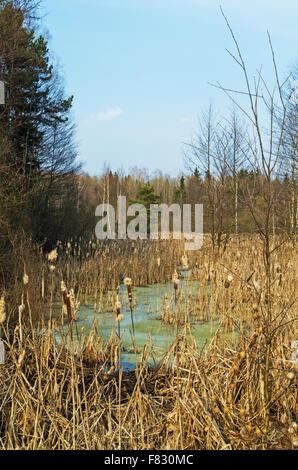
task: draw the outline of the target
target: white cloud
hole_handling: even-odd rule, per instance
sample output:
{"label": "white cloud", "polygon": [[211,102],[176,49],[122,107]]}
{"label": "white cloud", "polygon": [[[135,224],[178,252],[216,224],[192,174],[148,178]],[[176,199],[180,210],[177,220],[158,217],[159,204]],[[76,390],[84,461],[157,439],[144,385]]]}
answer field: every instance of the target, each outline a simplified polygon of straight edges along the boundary
{"label": "white cloud", "polygon": [[193,121],[193,119],[189,117],[184,117],[180,119],[180,122],[183,123],[192,123]]}
{"label": "white cloud", "polygon": [[124,114],[124,110],[121,107],[117,106],[116,107],[110,108],[103,112],[101,112],[95,115],[92,115],[92,119],[96,121],[106,121],[114,119]]}

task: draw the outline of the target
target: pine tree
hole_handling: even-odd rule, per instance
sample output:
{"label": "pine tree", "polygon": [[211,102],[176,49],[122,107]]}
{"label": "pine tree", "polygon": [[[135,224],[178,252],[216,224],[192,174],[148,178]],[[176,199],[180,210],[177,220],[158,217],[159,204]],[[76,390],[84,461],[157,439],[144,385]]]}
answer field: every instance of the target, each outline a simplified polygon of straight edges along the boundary
{"label": "pine tree", "polygon": [[36,0],[12,1],[1,0],[0,5],[0,81],[5,82],[6,96],[5,106],[0,106],[0,219],[7,233],[14,233],[19,229],[24,230],[38,240],[42,241],[46,238],[53,244],[57,238],[72,236],[76,223],[75,218],[70,224],[70,218],[75,211],[77,192],[74,174],[80,168],[76,163],[77,152],[74,137],[74,129],[70,118],[73,96],[65,98],[61,80],[50,62],[48,44],[44,37],[37,33],[37,27],[32,20]]}

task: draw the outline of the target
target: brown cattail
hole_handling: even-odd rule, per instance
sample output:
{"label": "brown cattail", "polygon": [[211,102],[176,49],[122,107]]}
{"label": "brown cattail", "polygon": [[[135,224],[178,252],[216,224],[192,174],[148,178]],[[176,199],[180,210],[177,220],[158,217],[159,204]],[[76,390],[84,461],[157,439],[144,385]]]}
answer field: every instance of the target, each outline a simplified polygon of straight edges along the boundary
{"label": "brown cattail", "polygon": [[173,280],[175,290],[179,289],[178,288],[178,286],[180,282],[177,271],[175,271],[174,275],[173,273],[172,282]]}
{"label": "brown cattail", "polygon": [[5,322],[6,318],[5,300],[5,298],[3,295],[0,301],[0,324],[3,324]]}
{"label": "brown cattail", "polygon": [[53,263],[54,262],[56,261],[58,256],[57,249],[57,248],[55,249],[48,254],[48,260]]}
{"label": "brown cattail", "polygon": [[[118,299],[115,304],[115,308],[117,317],[117,321],[120,322],[123,320],[123,315],[121,315],[121,311],[122,305],[120,301]],[[119,318],[122,317],[121,319]]]}
{"label": "brown cattail", "polygon": [[126,285],[128,293],[128,296],[129,302],[132,302],[132,280],[129,278],[125,278],[124,280],[124,284]]}
{"label": "brown cattail", "polygon": [[225,281],[224,285],[226,289],[227,288],[228,289],[232,283],[233,281],[233,276],[231,275],[229,275]]}
{"label": "brown cattail", "polygon": [[67,294],[67,290],[64,281],[61,281],[61,287],[63,298],[65,308],[67,313],[69,323],[71,323],[72,319],[71,310],[71,305],[69,296]]}
{"label": "brown cattail", "polygon": [[133,314],[132,295],[132,280],[129,278],[125,278],[124,281],[125,286],[126,284],[127,289],[129,302],[130,306],[131,320],[132,324],[133,336],[135,339],[135,331]]}
{"label": "brown cattail", "polygon": [[182,269],[184,270],[188,270],[189,268],[188,262],[188,258],[187,255],[184,254],[181,259]]}

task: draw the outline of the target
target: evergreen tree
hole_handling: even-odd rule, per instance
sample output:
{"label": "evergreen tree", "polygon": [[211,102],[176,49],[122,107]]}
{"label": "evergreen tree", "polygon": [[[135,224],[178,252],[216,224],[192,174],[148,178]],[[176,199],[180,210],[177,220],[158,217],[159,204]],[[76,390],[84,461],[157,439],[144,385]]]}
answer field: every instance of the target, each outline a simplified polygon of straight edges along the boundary
{"label": "evergreen tree", "polygon": [[[34,0],[14,1],[1,0],[0,5],[0,81],[4,81],[6,92],[6,104],[0,107],[0,220],[4,222],[1,237],[6,238],[8,234],[23,230],[37,240],[47,239],[51,245],[58,239],[71,237],[76,226],[75,218],[70,224],[70,217],[75,215],[77,192],[74,175],[80,167],[75,163],[77,154],[74,138],[74,128],[71,122],[70,115],[73,97],[65,98],[62,84],[49,58],[49,51],[46,39],[37,33],[37,28],[31,20],[35,5]],[[10,184],[6,185],[9,177]]]}
{"label": "evergreen tree", "polygon": [[154,187],[149,183],[146,184],[141,186],[140,187],[137,193],[137,200],[130,199],[129,201],[129,205],[135,204],[139,204],[143,205],[146,209],[147,213],[147,226],[148,234],[150,231],[150,205],[153,204],[159,204],[160,202],[160,196],[156,194],[155,195]]}

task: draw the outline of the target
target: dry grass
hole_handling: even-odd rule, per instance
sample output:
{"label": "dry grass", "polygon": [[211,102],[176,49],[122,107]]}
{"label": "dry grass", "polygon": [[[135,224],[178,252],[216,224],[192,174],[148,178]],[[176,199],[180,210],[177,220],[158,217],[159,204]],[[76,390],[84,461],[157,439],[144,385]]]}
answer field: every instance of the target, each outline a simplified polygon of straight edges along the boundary
{"label": "dry grass", "polygon": [[[196,297],[183,298],[178,288],[176,301],[170,307],[172,312],[180,312],[185,321],[175,325],[177,333],[175,341],[161,362],[154,367],[149,367],[148,360],[153,353],[150,335],[138,365],[134,371],[126,372],[117,370],[120,345],[119,339],[114,332],[107,344],[103,343],[96,322],[88,338],[82,338],[79,345],[72,343],[71,324],[69,334],[58,344],[55,338],[61,327],[59,319],[41,322],[42,332],[24,320],[13,329],[7,321],[2,328],[2,337],[5,343],[7,354],[5,366],[0,366],[0,449],[144,449],[291,449],[297,447],[297,366],[291,362],[291,344],[297,337],[295,302],[296,271],[294,255],[290,245],[284,244],[277,253],[272,272],[272,299],[273,310],[270,367],[270,404],[264,394],[264,378],[267,328],[266,311],[268,300],[264,294],[265,277],[261,248],[255,240],[244,238],[238,242],[232,242],[226,251],[211,259],[207,242],[203,251],[189,255],[189,266],[192,271],[192,278],[201,282]],[[98,302],[104,290],[118,284],[120,275],[129,275],[137,285],[171,279],[173,272],[178,269],[183,251],[182,247],[159,244],[144,250],[135,243],[136,252],[130,254],[116,253],[110,248],[98,259],[90,251],[89,260],[80,260],[83,275],[79,270],[79,261],[67,253],[59,254],[54,275],[57,295],[62,271],[68,286],[74,286],[74,282],[79,282],[78,296],[90,302],[90,296]],[[209,345],[201,352],[192,337],[189,315],[199,321],[209,321],[216,317],[221,324]],[[24,287],[25,309],[24,315],[30,316],[30,274],[29,285]],[[270,427],[265,429],[266,409],[270,409]],[[49,296],[51,278],[47,273],[46,288]],[[93,268],[99,270],[101,278],[92,277]]]}

